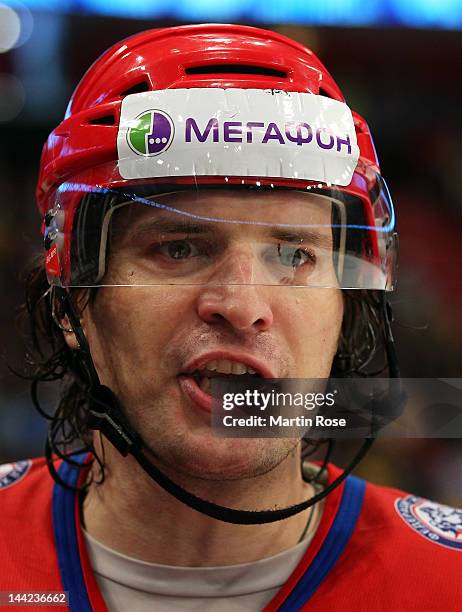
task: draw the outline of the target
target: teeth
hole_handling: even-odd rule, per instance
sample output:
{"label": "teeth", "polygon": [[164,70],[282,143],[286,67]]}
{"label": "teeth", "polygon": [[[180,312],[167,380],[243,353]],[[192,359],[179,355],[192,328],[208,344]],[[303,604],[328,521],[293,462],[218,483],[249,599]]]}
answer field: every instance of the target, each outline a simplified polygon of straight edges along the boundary
{"label": "teeth", "polygon": [[234,362],[229,360],[213,360],[203,365],[200,369],[201,372],[207,371],[220,373],[225,374],[241,375],[247,373],[252,375],[257,373],[256,371],[242,363],[238,362]]}
{"label": "teeth", "polygon": [[231,374],[233,363],[227,360],[220,360],[217,362],[217,366],[216,371],[226,374]]}
{"label": "teeth", "polygon": [[240,363],[232,363],[231,368],[231,372],[236,375],[245,374],[247,370],[247,368],[244,364]]}

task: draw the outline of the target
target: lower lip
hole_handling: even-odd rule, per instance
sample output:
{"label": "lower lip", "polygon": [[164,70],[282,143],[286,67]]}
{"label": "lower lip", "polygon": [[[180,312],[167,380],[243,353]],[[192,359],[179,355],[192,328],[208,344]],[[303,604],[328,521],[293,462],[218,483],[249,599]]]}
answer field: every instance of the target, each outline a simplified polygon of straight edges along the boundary
{"label": "lower lip", "polygon": [[188,397],[201,409],[210,414],[212,411],[212,396],[204,392],[199,386],[193,376],[183,375],[179,377],[179,385],[183,392]]}

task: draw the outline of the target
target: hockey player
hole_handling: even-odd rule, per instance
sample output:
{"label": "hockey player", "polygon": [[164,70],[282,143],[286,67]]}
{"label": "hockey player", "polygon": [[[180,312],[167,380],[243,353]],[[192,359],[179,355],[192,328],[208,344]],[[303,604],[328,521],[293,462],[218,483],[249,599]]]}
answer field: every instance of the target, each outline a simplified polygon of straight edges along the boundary
{"label": "hockey player", "polygon": [[36,339],[46,343],[33,383],[33,397],[38,406],[37,385],[43,380],[65,380],[57,412],[51,418],[45,459],[17,462],[0,471],[0,501],[2,510],[0,592],[68,592],[71,610],[417,610],[461,610],[462,512],[405,493],[372,485],[348,474],[369,448],[372,438],[366,439],[348,469],[301,462],[302,441],[297,438],[225,438],[211,428],[213,379],[323,379],[367,373],[367,364],[379,350],[386,353],[390,380],[399,377],[391,332],[391,314],[385,295],[393,286],[396,240],[394,212],[366,122],[348,107],[337,85],[316,56],[298,43],[269,31],[234,25],[202,25],[146,31],[116,44],[92,65],[73,94],[64,120],[50,135],[43,151],[36,197],[43,220],[45,263],[29,277],[28,304]]}

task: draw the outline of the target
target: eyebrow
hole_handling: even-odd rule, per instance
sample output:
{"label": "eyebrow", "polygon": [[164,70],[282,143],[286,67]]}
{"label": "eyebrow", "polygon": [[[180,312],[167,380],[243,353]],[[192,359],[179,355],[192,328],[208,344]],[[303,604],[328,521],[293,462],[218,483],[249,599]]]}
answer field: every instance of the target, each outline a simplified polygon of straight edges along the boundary
{"label": "eyebrow", "polygon": [[193,222],[183,221],[174,221],[160,218],[155,220],[151,220],[140,224],[132,230],[137,233],[142,232],[150,232],[155,231],[159,233],[172,234],[178,233],[197,234],[209,233],[212,229],[211,224],[206,223],[202,224]]}
{"label": "eyebrow", "polygon": [[[213,224],[217,222],[200,223],[189,221],[174,221],[170,218],[164,218],[161,217],[142,222],[129,231],[131,234],[135,233],[154,232],[161,234],[195,234],[193,235],[216,233],[217,227]],[[324,248],[331,249],[333,241],[329,235],[321,233],[315,230],[308,230],[300,228],[295,231],[289,231],[284,228],[280,228],[273,226],[263,226],[263,230],[262,234],[280,240],[284,242],[302,244],[307,243]],[[223,224],[227,224],[224,219]]]}
{"label": "eyebrow", "polygon": [[316,231],[298,230],[295,232],[290,232],[278,230],[277,228],[273,228],[270,232],[270,236],[285,242],[302,244],[306,242],[318,246],[330,249],[332,248],[333,240],[326,234],[322,234]]}

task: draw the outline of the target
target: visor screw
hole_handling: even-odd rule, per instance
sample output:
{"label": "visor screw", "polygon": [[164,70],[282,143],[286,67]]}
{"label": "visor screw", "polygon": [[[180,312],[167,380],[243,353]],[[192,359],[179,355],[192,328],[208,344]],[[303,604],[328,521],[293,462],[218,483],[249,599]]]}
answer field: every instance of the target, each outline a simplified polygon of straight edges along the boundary
{"label": "visor screw", "polygon": [[57,236],[59,232],[53,231],[49,231],[46,235],[44,239],[44,246],[45,250],[49,250],[54,240]]}

